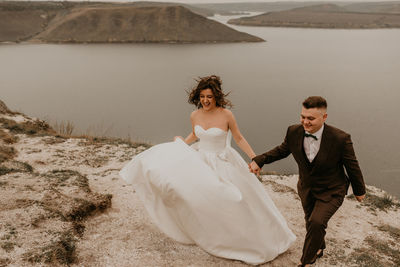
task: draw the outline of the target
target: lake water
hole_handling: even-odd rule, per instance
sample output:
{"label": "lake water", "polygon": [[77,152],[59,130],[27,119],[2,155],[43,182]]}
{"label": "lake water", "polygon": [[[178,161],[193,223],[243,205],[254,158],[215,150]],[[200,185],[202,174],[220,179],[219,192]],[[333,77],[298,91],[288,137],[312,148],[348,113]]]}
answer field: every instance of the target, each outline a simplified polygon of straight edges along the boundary
{"label": "lake water", "polygon": [[[176,135],[187,135],[190,130],[189,114],[194,108],[187,103],[186,91],[195,85],[194,78],[215,73],[222,77],[224,91],[231,91],[230,98],[234,105],[233,110],[242,132],[257,154],[261,153],[281,143],[288,125],[298,123],[302,100],[310,95],[323,95],[328,101],[328,123],[351,133],[357,155],[367,183],[378,186],[400,197],[400,142],[397,135],[400,130],[400,29],[368,30],[340,30],[246,27],[235,28],[264,38],[268,42],[260,43],[213,44],[93,44],[89,45],[15,44],[0,44],[0,97],[11,109],[52,121],[72,121],[76,128],[84,132],[111,136],[130,137],[134,140],[156,143],[169,141]],[[263,169],[285,173],[297,173],[297,166],[291,157],[267,166]],[[219,21],[227,20],[222,17],[215,17]]]}

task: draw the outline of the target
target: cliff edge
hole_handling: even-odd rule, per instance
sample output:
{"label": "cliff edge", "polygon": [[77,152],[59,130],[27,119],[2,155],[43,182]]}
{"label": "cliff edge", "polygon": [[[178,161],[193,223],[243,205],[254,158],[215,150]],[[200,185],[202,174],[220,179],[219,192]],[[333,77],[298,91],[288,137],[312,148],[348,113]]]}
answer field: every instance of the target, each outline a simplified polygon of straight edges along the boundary
{"label": "cliff edge", "polygon": [[[56,266],[60,265],[81,266],[248,266],[242,262],[214,257],[196,246],[180,244],[161,233],[149,219],[134,188],[123,181],[118,175],[119,170],[135,155],[147,149],[150,145],[134,143],[118,139],[68,136],[59,134],[45,122],[19,113],[12,112],[0,101],[0,266]],[[322,258],[318,259],[316,266],[400,266],[400,202],[379,188],[368,186],[366,201],[358,203],[352,195],[347,196],[342,206],[329,222],[326,239],[327,247]],[[296,266],[301,254],[305,231],[303,211],[296,191],[297,175],[262,175],[259,179],[298,238],[292,247],[273,261],[261,266]]]}

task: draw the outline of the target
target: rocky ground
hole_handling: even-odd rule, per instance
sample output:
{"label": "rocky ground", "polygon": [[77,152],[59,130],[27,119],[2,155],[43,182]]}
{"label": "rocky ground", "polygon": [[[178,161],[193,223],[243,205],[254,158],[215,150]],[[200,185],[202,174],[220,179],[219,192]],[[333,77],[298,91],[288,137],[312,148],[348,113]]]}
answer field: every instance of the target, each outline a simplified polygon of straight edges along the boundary
{"label": "rocky ground", "polygon": [[[148,145],[107,138],[67,137],[59,135],[44,122],[8,110],[0,100],[0,266],[153,266],[248,266],[242,262],[218,258],[208,254],[194,244],[190,246],[177,243],[164,235],[150,221],[133,188],[117,177],[119,170],[136,154],[146,149]],[[350,195],[329,223],[327,237],[327,250],[314,266],[400,266],[400,205],[398,201],[381,190],[369,186],[366,201],[360,204]],[[302,208],[296,192],[297,176],[263,175],[260,179],[298,238],[290,249],[273,261],[262,266],[295,266],[300,257],[302,244],[305,232]]]}

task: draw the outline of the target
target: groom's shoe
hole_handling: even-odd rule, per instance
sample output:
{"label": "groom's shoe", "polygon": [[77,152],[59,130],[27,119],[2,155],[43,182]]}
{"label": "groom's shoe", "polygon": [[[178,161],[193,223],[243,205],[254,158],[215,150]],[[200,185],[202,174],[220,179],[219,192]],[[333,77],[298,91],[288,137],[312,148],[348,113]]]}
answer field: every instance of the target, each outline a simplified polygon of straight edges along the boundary
{"label": "groom's shoe", "polygon": [[317,252],[316,257],[317,258],[321,258],[323,255],[323,251],[325,250],[321,249]]}
{"label": "groom's shoe", "polygon": [[323,250],[325,249],[319,249],[312,262],[308,264],[304,264],[300,263],[296,266],[299,267],[304,267],[311,266],[311,264],[314,264],[319,257],[320,259],[323,255]]}
{"label": "groom's shoe", "polygon": [[313,262],[305,264],[300,263],[296,266],[299,267],[306,267],[310,266],[316,262],[316,260],[313,261]]}

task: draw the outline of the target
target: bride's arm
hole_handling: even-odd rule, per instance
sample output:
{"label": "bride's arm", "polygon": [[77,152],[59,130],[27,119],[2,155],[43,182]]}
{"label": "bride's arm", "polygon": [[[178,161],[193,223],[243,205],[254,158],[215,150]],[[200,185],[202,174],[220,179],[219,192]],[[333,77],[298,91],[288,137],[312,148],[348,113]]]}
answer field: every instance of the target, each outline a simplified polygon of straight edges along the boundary
{"label": "bride's arm", "polygon": [[198,139],[194,134],[192,131],[185,139],[181,136],[175,136],[174,139],[175,140],[178,138],[182,139],[185,143],[189,145],[190,144],[197,140]]}
{"label": "bride's arm", "polygon": [[173,139],[175,140],[177,138],[181,138],[185,143],[189,145],[190,144],[197,140],[198,139],[196,135],[194,133],[194,121],[193,116],[194,118],[194,113],[193,111],[190,117],[192,125],[192,131],[184,140],[182,136],[177,136]]}
{"label": "bride's arm", "polygon": [[235,119],[232,112],[228,110],[226,110],[228,118],[228,126],[232,133],[232,135],[236,143],[243,152],[245,152],[250,159],[254,158],[256,155],[251,147],[248,143],[247,141],[240,132],[239,128]]}
{"label": "bride's arm", "polygon": [[189,145],[190,144],[197,140],[197,138],[192,131],[184,140],[185,143]]}

